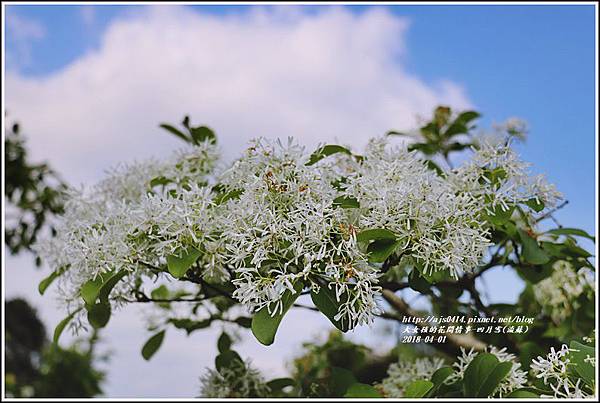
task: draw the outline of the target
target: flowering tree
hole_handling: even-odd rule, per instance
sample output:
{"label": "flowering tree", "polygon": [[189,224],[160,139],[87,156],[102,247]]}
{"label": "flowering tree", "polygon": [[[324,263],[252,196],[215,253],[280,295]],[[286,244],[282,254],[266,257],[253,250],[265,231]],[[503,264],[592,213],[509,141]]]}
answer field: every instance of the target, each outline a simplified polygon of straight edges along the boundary
{"label": "flowering tree", "polygon": [[[216,136],[207,126],[194,127],[186,117],[181,129],[166,124],[160,125],[189,145],[169,158],[119,166],[93,187],[68,190],[63,213],[56,222],[56,236],[38,242],[34,248],[54,270],[39,286],[42,294],[54,280],[68,314],[55,330],[55,341],[67,325],[73,329],[106,327],[112,312],[124,304],[138,302],[154,303],[158,307],[149,329],[155,332],[141,350],[147,360],[159,349],[168,326],[194,333],[218,321],[250,328],[260,344],[271,345],[289,308],[319,310],[342,333],[378,319],[400,321],[409,318],[416,333],[424,330],[427,317],[455,315],[482,320],[505,316],[514,318],[504,326],[518,326],[517,316],[537,319],[523,332],[478,334],[437,329],[444,341],[432,344],[444,357],[426,357],[391,365],[387,378],[367,385],[341,371],[332,383],[339,385],[333,395],[354,397],[367,396],[411,397],[434,396],[590,396],[594,394],[594,348],[580,343],[594,331],[594,267],[579,240],[593,237],[579,229],[544,224],[554,221],[553,212],[565,204],[559,192],[541,176],[532,176],[511,145],[525,134],[521,121],[511,120],[490,135],[475,135],[473,122],[480,116],[474,111],[454,113],[447,107],[438,107],[432,120],[413,133],[390,132],[384,137],[371,139],[361,155],[341,145],[326,144],[311,153],[294,141],[255,139],[241,157],[228,166],[220,161]],[[220,352],[215,367],[202,378],[204,395],[229,397],[306,395],[293,379],[279,379],[268,383],[231,348],[231,339],[225,333],[218,342]],[[482,299],[476,281],[486,271],[501,267],[516,271],[526,284],[517,304],[489,304]],[[431,308],[426,314],[413,308],[395,293],[408,287],[427,297]],[[308,293],[314,306],[298,305],[297,298]],[[464,161],[454,168],[451,155],[458,152]],[[392,144],[395,136],[407,139],[400,145]],[[533,359],[550,349],[548,357]]]}

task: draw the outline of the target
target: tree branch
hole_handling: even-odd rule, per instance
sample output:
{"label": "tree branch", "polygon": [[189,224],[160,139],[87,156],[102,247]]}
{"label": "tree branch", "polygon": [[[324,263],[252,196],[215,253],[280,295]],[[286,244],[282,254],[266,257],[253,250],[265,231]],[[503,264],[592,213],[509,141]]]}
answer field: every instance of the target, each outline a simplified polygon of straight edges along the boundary
{"label": "tree branch", "polygon": [[[477,351],[482,351],[486,349],[486,344],[471,335],[463,334],[450,334],[446,333],[448,343],[440,344],[433,344],[434,347],[451,355],[455,356],[460,353],[460,348],[471,349],[471,348]],[[383,297],[399,314],[413,318],[425,319],[420,314],[412,310],[404,300],[396,295],[393,291],[383,289],[382,293]],[[416,327],[420,329],[424,325],[415,324]]]}

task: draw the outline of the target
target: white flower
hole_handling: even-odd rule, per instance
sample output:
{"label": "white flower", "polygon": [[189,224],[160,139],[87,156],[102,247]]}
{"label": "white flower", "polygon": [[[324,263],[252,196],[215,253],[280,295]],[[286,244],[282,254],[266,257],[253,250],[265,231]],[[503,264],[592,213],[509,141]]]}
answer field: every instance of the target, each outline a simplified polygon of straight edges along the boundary
{"label": "white flower", "polygon": [[[210,217],[206,213],[212,196],[207,188],[197,185],[206,182],[209,169],[214,165],[216,150],[214,146],[207,143],[192,148],[185,152],[179,151],[169,160],[165,162],[150,160],[129,165],[121,165],[109,171],[106,178],[92,187],[69,190],[64,214],[56,219],[56,236],[40,240],[35,246],[38,253],[55,270],[66,270],[58,281],[60,295],[70,312],[82,306],[83,302],[79,296],[79,290],[85,282],[109,271],[127,270],[131,272],[131,279],[147,273],[141,262],[152,264],[164,262],[165,257],[182,247],[198,241],[207,233],[212,232]],[[121,281],[112,292],[113,297],[129,295],[134,282]],[[170,181],[153,189],[152,179],[169,177]]]}
{"label": "white flower", "polygon": [[253,143],[245,155],[219,178],[229,191],[244,189],[238,199],[228,201],[223,227],[223,234],[228,240],[227,249],[231,264],[236,268],[237,277],[233,281],[237,288],[233,295],[252,310],[267,307],[272,314],[279,313],[283,308],[281,299],[287,289],[294,294],[294,282],[301,281],[315,289],[321,286],[335,288],[341,307],[336,318],[352,327],[356,324],[370,323],[379,311],[375,299],[379,292],[376,271],[366,263],[366,257],[356,246],[355,232],[344,210],[336,207],[332,201],[339,195],[331,182],[332,173],[325,167],[306,166],[309,155],[290,139],[287,143],[259,139]]}
{"label": "white flower", "polygon": [[556,261],[552,267],[552,275],[538,283],[534,289],[534,295],[536,300],[542,307],[543,311],[551,317],[555,323],[559,323],[571,315],[577,306],[577,298],[584,293],[588,293],[592,296],[595,291],[595,284],[592,271],[586,268],[582,268],[576,271],[572,264],[566,261]]}
{"label": "white flower", "polygon": [[406,387],[413,382],[419,380],[430,380],[435,371],[444,366],[444,359],[436,357],[427,357],[423,358],[418,358],[413,361],[405,361],[401,360],[396,363],[391,364],[387,372],[388,376],[382,382],[379,386],[386,397],[397,398],[404,397]]}
{"label": "white flower", "polygon": [[465,164],[452,172],[448,179],[458,191],[467,193],[481,200],[490,212],[499,207],[505,211],[512,205],[525,202],[532,199],[544,203],[546,207],[553,206],[562,197],[553,185],[547,183],[543,175],[532,177],[529,173],[530,164],[523,162],[510,146],[508,141],[503,144],[483,140],[474,152],[472,158]]}
{"label": "white flower", "polygon": [[240,362],[236,360],[231,367],[224,367],[219,370],[207,369],[207,372],[200,378],[201,386],[201,397],[210,398],[246,398],[267,397],[270,390],[260,372],[251,366],[250,362]]}
{"label": "white flower", "polygon": [[[266,307],[272,315],[283,312],[283,295],[306,289],[317,291],[324,287],[335,296],[338,310],[334,318],[348,328],[371,323],[380,310],[378,306],[380,265],[369,263],[366,245],[357,243],[357,233],[364,230],[383,228],[396,233],[397,239],[395,253],[416,261],[427,274],[449,274],[455,278],[477,266],[490,244],[488,226],[482,219],[482,211],[498,204],[504,206],[536,196],[548,203],[554,191],[541,180],[529,178],[524,166],[508,148],[482,147],[465,167],[439,177],[418,155],[403,148],[390,148],[383,139],[371,140],[363,159],[340,153],[314,164],[307,165],[311,154],[289,138],[288,142],[257,139],[245,154],[225,170],[219,168],[218,149],[210,141],[178,152],[164,161],[151,160],[120,166],[110,171],[105,179],[93,186],[69,192],[64,212],[56,224],[57,235],[40,241],[35,248],[54,270],[64,270],[58,281],[60,295],[70,313],[84,305],[79,292],[84,283],[108,272],[127,270],[128,274],[112,291],[111,300],[123,303],[144,279],[165,271],[167,259],[173,255],[180,256],[195,249],[200,255],[184,279],[202,278],[212,281],[230,281],[234,286],[233,297],[252,312]],[[490,169],[502,169],[505,174],[499,183],[481,182]],[[342,209],[336,201],[339,197],[356,198],[361,208]]]}
{"label": "white flower", "polygon": [[445,270],[456,278],[465,271],[470,271],[479,264],[484,252],[490,244],[487,231],[479,216],[479,212],[483,208],[480,201],[466,193],[458,195],[447,181],[428,168],[415,152],[409,152],[402,148],[388,149],[386,142],[382,138],[370,142],[363,162],[357,165],[356,172],[349,176],[345,194],[357,199],[363,209],[359,224],[360,229],[382,228],[387,229],[397,234],[400,244],[398,253],[416,258],[422,263],[424,272],[431,274]]}
{"label": "white flower", "polygon": [[[517,362],[516,356],[506,351],[506,348],[499,349],[494,346],[488,346],[485,351],[494,355],[501,362],[511,362],[512,366],[510,371],[493,392],[493,396],[501,397],[506,395],[517,389],[523,387],[527,381],[527,373],[520,368],[521,364]],[[451,383],[463,379],[467,368],[479,353],[471,349],[468,351],[461,347],[461,351],[462,355],[458,357],[458,359],[453,365],[455,372],[445,380],[446,383]]]}
{"label": "white flower", "polygon": [[537,378],[542,379],[545,385],[549,385],[554,393],[554,396],[541,396],[544,397],[567,398],[589,398],[595,395],[582,389],[581,379],[577,378],[576,380],[572,378],[569,368],[571,364],[569,356],[570,350],[566,344],[563,344],[558,352],[553,346],[546,357],[538,356],[537,359],[533,359],[531,365],[531,369]]}

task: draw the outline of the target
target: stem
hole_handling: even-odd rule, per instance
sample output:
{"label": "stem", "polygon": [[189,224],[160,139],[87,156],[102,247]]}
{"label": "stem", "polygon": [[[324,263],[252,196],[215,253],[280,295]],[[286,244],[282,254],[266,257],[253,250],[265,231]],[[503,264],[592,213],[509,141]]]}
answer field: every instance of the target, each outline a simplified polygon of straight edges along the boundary
{"label": "stem", "polygon": [[[554,208],[550,210],[536,219],[535,222],[537,223],[549,217],[553,219],[556,223],[556,221],[552,215],[559,210],[565,207],[569,202],[567,199],[560,204]],[[560,227],[562,225],[558,224],[559,228]]]}

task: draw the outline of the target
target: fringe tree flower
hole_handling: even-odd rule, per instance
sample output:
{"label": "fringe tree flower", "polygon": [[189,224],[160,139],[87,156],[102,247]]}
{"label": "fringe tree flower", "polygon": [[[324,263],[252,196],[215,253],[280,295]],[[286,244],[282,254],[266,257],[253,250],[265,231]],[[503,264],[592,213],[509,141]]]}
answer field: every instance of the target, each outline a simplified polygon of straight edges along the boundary
{"label": "fringe tree flower", "polygon": [[384,139],[377,139],[370,142],[363,161],[357,168],[357,172],[349,176],[345,192],[349,196],[356,198],[363,209],[359,223],[360,229],[383,228],[396,233],[402,245],[398,253],[407,256],[414,256],[423,266],[423,271],[428,274],[446,270],[456,279],[463,271],[470,271],[479,264],[484,252],[490,244],[487,230],[479,217],[479,211],[483,208],[481,201],[466,193],[457,195],[449,183],[429,168],[416,152],[409,152],[402,148],[389,149]]}
{"label": "fringe tree flower", "polygon": [[545,385],[549,385],[554,393],[554,396],[540,396],[543,397],[566,398],[589,398],[595,396],[582,389],[581,378],[572,379],[570,366],[572,365],[568,354],[573,351],[564,343],[558,351],[552,346],[546,357],[538,356],[537,359],[533,359],[531,365],[531,369],[536,378],[542,379]]}
{"label": "fringe tree flower", "polygon": [[[163,163],[153,160],[120,166],[108,172],[106,178],[90,188],[72,189],[68,193],[63,215],[57,218],[56,236],[40,240],[35,246],[36,250],[56,271],[61,270],[65,272],[59,277],[59,291],[70,312],[82,306],[79,290],[84,283],[110,271],[129,270],[134,277],[139,277],[146,272],[139,262],[154,263],[164,262],[167,253],[172,253],[179,247],[192,243],[199,235],[195,232],[210,218],[206,213],[211,195],[206,189],[197,185],[206,181],[210,170],[215,165],[217,154],[215,146],[207,142],[186,151],[178,151],[170,159]],[[112,292],[113,296],[130,294],[132,283],[121,281]],[[158,177],[161,185],[152,184]]]}
{"label": "fringe tree flower", "polygon": [[444,366],[444,359],[437,357],[425,357],[423,358],[418,358],[413,361],[405,361],[401,360],[396,363],[391,364],[387,372],[387,377],[382,382],[379,387],[383,392],[386,397],[396,398],[400,398],[404,397],[406,387],[416,380],[430,380],[435,371]]}
{"label": "fringe tree flower", "polygon": [[341,304],[338,320],[343,320],[352,325],[369,323],[378,309],[375,299],[379,292],[376,271],[367,264],[365,255],[356,247],[356,232],[344,210],[333,205],[338,193],[329,180],[323,180],[323,167],[307,166],[309,155],[290,139],[285,143],[259,139],[252,144],[245,155],[224,173],[220,181],[231,191],[243,190],[238,199],[229,201],[223,222],[223,234],[228,240],[227,249],[231,264],[235,266],[238,277],[232,281],[238,287],[233,295],[252,310],[258,310],[266,306],[273,315],[282,311],[282,295],[287,291],[295,293],[294,282],[304,281],[317,290],[321,286],[335,289],[338,300]]}
{"label": "fringe tree flower", "polygon": [[242,362],[237,360],[229,367],[224,367],[219,370],[210,369],[200,378],[201,388],[201,397],[210,398],[248,398],[267,397],[270,391],[261,373],[256,369],[251,366],[250,361]]}
{"label": "fringe tree flower", "polygon": [[592,300],[595,292],[595,284],[591,270],[584,268],[576,270],[570,262],[564,261],[556,261],[552,267],[553,271],[551,276],[539,282],[534,289],[534,295],[537,302],[541,305],[544,312],[550,316],[555,323],[559,323],[569,317],[579,306],[577,299],[583,294],[587,294]]}
{"label": "fringe tree flower", "polygon": [[562,197],[555,187],[547,182],[543,175],[531,177],[529,171],[530,164],[522,161],[510,146],[510,140],[502,144],[495,144],[491,141],[482,141],[468,162],[451,173],[448,179],[458,191],[470,195],[479,199],[486,210],[492,213],[498,207],[505,211],[515,204],[524,203],[532,199],[543,203],[547,206],[552,206]]}

